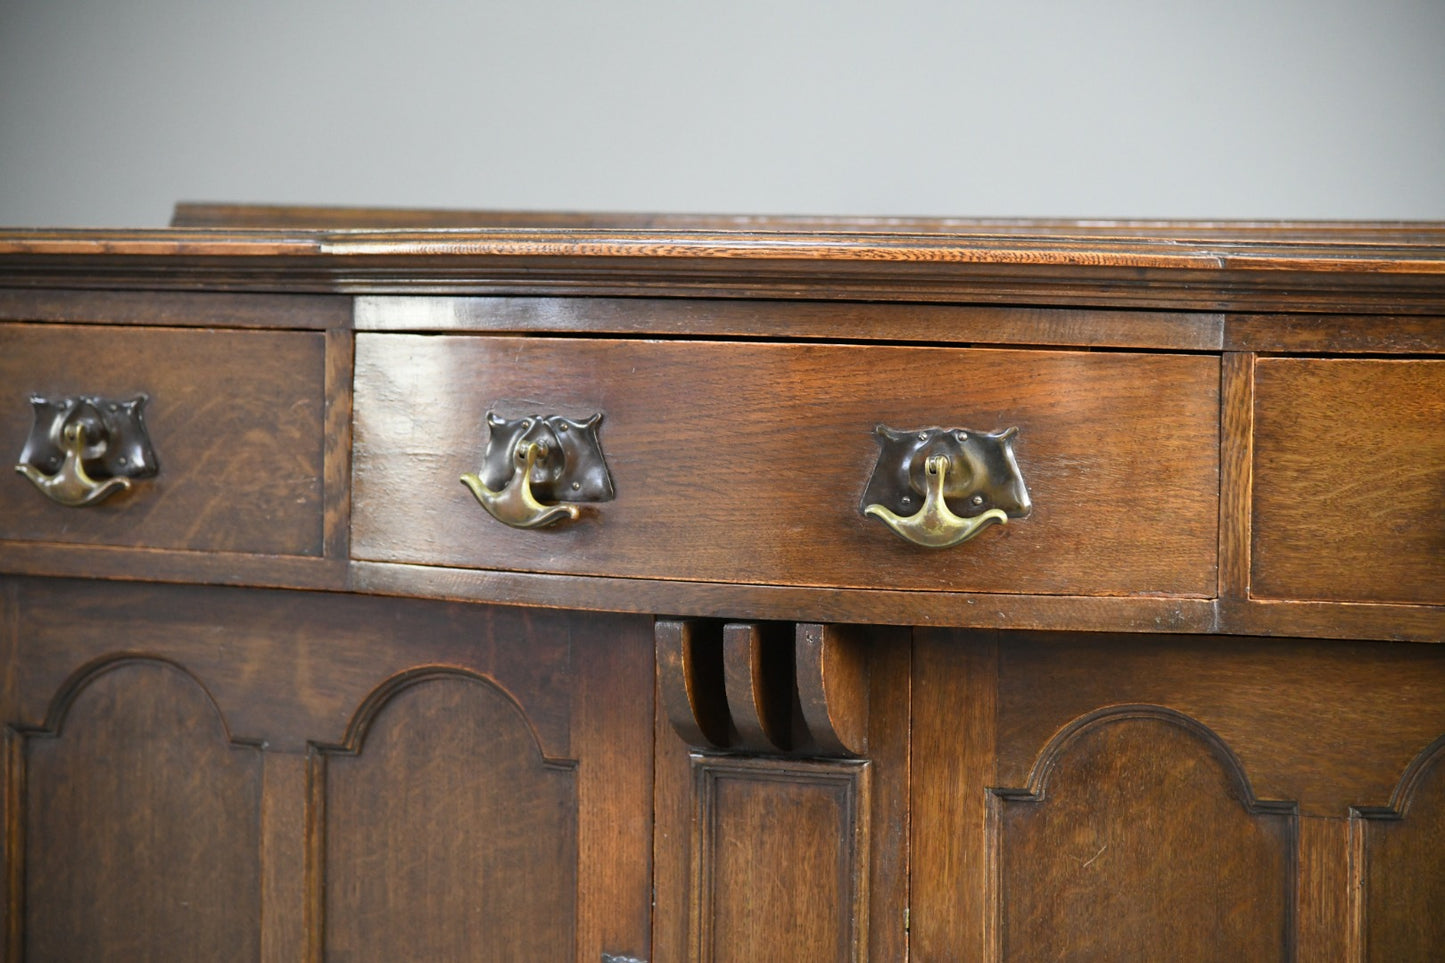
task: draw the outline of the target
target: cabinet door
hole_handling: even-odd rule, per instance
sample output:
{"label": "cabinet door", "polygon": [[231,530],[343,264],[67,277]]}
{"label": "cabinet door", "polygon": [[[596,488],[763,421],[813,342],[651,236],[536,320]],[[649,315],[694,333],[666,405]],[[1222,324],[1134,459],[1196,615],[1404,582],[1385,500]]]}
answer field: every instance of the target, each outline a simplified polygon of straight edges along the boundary
{"label": "cabinet door", "polygon": [[1232,638],[1203,639],[931,631],[918,633],[914,659],[911,914],[913,960],[1036,960],[1429,959],[1445,938],[1445,922],[1429,908],[1445,886],[1440,760],[1445,752],[1445,654],[1438,647]]}
{"label": "cabinet door", "polygon": [[604,953],[645,958],[649,952],[652,710],[651,631],[645,620],[318,594],[14,579],[4,584],[5,857],[8,957],[16,960],[198,958],[224,960],[372,959],[597,960]]}

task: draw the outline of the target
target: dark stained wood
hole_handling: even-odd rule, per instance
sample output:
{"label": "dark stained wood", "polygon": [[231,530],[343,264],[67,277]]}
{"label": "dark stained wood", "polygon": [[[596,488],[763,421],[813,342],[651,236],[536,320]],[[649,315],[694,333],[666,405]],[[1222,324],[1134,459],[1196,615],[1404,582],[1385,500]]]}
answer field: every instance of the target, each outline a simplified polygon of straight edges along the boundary
{"label": "dark stained wood", "polygon": [[798,625],[795,634],[795,672],[801,711],[810,742],[819,752],[827,754],[862,755],[867,753],[869,691],[866,649],[857,632],[836,626],[804,623]]}
{"label": "dark stained wood", "polygon": [[326,955],[359,960],[484,958],[494,960],[566,959],[574,954],[575,937],[578,798],[574,763],[544,758],[524,710],[500,690],[482,680],[452,671],[425,674],[392,692],[365,727],[357,755],[332,755],[327,759],[325,937]]}
{"label": "dark stained wood", "polygon": [[652,877],[654,721],[652,639],[645,620],[631,619],[612,624],[602,633],[576,633],[571,650],[578,680],[576,710],[573,715],[572,745],[578,764],[578,900],[576,961],[594,963],[606,954],[651,960]]}
{"label": "dark stained wood", "polygon": [[1223,601],[1219,608],[1218,631],[1234,634],[1266,635],[1288,637],[1304,636],[1325,639],[1374,639],[1408,642],[1439,642],[1445,639],[1445,607],[1413,605],[1251,600],[1246,602]]}
{"label": "dark stained wood", "polygon": [[724,749],[736,742],[737,737],[727,703],[720,627],[695,620],[666,620],[657,620],[655,627],[655,652],[660,712],[668,720],[679,737],[692,747]]}
{"label": "dark stained wood", "polygon": [[1362,821],[1363,844],[1364,934],[1365,953],[1362,958],[1375,963],[1390,961],[1423,961],[1435,958],[1445,941],[1445,919],[1439,911],[1445,899],[1445,764],[1445,736],[1422,752],[1402,786],[1394,807],[1404,818],[1370,818]]}
{"label": "dark stained wood", "polygon": [[1286,352],[1296,354],[1416,354],[1445,352],[1445,317],[1382,315],[1235,314],[1227,316],[1224,329],[1224,348],[1228,351]]}
{"label": "dark stained wood", "polygon": [[310,790],[311,760],[308,754],[268,753],[263,755],[263,780],[261,798],[259,862],[261,867],[260,952],[261,963],[285,963],[309,959],[309,933],[317,921],[311,917],[314,905],[307,887],[309,876],[321,868],[307,864],[312,856],[310,837],[314,826]]}
{"label": "dark stained wood", "polygon": [[786,762],[693,755],[699,809],[692,849],[697,883],[695,959],[709,963],[746,963],[767,958],[848,963],[868,959],[867,946],[871,771],[867,764],[855,762]]}
{"label": "dark stained wood", "polygon": [[1220,498],[1219,553],[1219,598],[1229,600],[1246,600],[1250,593],[1250,513],[1253,479],[1253,375],[1255,355],[1230,352],[1223,355],[1221,365]]}
{"label": "dark stained wood", "polygon": [[[539,902],[532,921],[547,920],[545,937],[488,958],[556,958],[547,939],[561,939],[581,961],[612,951],[648,956],[650,927],[652,702],[629,695],[651,677],[649,622],[641,619],[591,616],[581,623],[562,613],[287,592],[6,579],[8,640],[5,721],[28,729],[52,725],[54,699],[84,667],[120,652],[144,655],[162,667],[178,665],[206,685],[213,728],[231,739],[266,747],[256,758],[249,842],[226,832],[253,873],[253,899],[235,908],[249,934],[250,955],[268,959],[321,958],[324,937],[351,940],[351,896],[367,891],[346,875],[359,846],[383,846],[394,860],[412,853],[438,874],[391,883],[381,903],[364,905],[364,915],[410,914],[417,901],[448,918],[475,905],[475,891],[446,882],[451,874],[523,874],[522,894],[540,878],[567,880],[565,921]],[[565,782],[564,812],[527,806],[518,825],[486,823],[476,793],[503,799],[489,812],[502,819],[519,784],[552,785]],[[566,819],[565,845],[527,821],[542,817]],[[170,778],[209,786],[216,781],[180,768]],[[185,800],[160,778],[155,785],[169,807]],[[471,832],[472,848],[452,851],[452,830]],[[405,718],[387,730],[391,705],[403,705]],[[489,914],[516,915],[505,901],[487,904]],[[373,940],[381,959],[401,958],[383,941]],[[335,777],[347,782],[338,805],[329,789]],[[30,738],[63,746],[73,727],[68,723],[58,739]],[[360,806],[359,827],[345,819]],[[369,744],[393,747],[369,756]],[[8,786],[24,786],[13,768]],[[372,834],[367,819],[389,828]],[[374,744],[367,733],[392,733]],[[324,765],[310,754],[324,746]],[[496,939],[506,934],[483,920]]]}
{"label": "dark stained wood", "polygon": [[1255,474],[1253,524],[1253,595],[1261,598],[1445,604],[1445,407],[1445,361],[1261,359],[1255,369]]}
{"label": "dark stained wood", "polygon": [[270,291],[369,293],[720,297],[807,297],[823,299],[1136,307],[1201,311],[1438,314],[1445,273],[1439,226],[1426,224],[1347,231],[1338,235],[1243,228],[1228,239],[1209,237],[1092,234],[884,233],[513,228],[469,231],[306,232],[294,230],[11,231],[0,236],[0,287]]}
{"label": "dark stained wood", "polygon": [[148,660],[127,660],[98,667],[68,685],[47,719],[54,736],[30,735],[25,746],[25,947],[28,960],[107,960],[168,958],[179,952],[216,960],[256,960],[259,951],[257,926],[262,890],[259,860],[262,765],[258,749],[233,746],[213,703],[195,680],[170,664]]}
{"label": "dark stained wood", "polygon": [[2,579],[0,583],[0,722],[7,723],[0,731],[0,860],[0,944],[6,960],[23,959],[24,920],[24,739],[7,722],[14,718],[19,696],[18,603],[17,585],[13,579]]}
{"label": "dark stained wood", "polygon": [[917,960],[973,959],[998,960],[995,854],[990,835],[988,790],[998,784],[996,763],[998,664],[997,639],[992,632],[961,633],[920,630],[915,633],[912,684],[913,717],[909,831],[911,836],[910,950]]}
{"label": "dark stained wood", "polygon": [[[653,886],[655,897],[652,921],[652,948],[655,961],[686,961],[694,951],[695,922],[691,910],[696,888],[692,870],[693,828],[696,810],[695,783],[688,745],[673,724],[665,708],[667,683],[662,677],[671,670],[659,657],[656,667],[657,710],[654,728],[653,806],[654,822],[653,853]],[[660,639],[664,633],[661,621],[657,632]]]}
{"label": "dark stained wood", "polygon": [[1026,787],[1046,745],[1062,727],[1101,708],[1118,704],[1164,705],[1214,732],[1237,758],[1256,798],[1295,802],[1303,815],[1344,818],[1353,807],[1386,806],[1412,758],[1445,730],[1445,648],[1344,642],[1320,645],[1298,640],[1127,636],[1077,637],[1014,633],[1000,649],[998,730],[999,786]]}
{"label": "dark stained wood", "polygon": [[124,399],[143,392],[151,397],[143,415],[160,464],[160,474],[98,505],[79,510],[51,503],[21,475],[7,471],[0,482],[0,538],[48,543],[74,543],[285,555],[319,555],[322,550],[324,345],[320,334],[249,331],[212,331],[0,324],[0,382],[7,396],[0,400],[0,434],[16,457],[33,422],[28,395],[91,394]]}
{"label": "dark stained wood", "polygon": [[1356,827],[1354,819],[1307,817],[1298,819],[1299,857],[1297,899],[1298,938],[1296,959],[1355,963],[1361,959],[1358,902],[1360,890],[1355,880],[1354,835]]}
{"label": "dark stained wood", "polygon": [[[556,573],[867,588],[886,566],[889,588],[1032,594],[1214,596],[1216,589],[1219,364],[1211,357],[1097,353],[720,343],[441,337],[365,334],[358,336],[353,552],[358,559],[493,568]],[[906,429],[937,425],[986,431],[1019,426],[1016,452],[1034,504],[1033,516],[993,529],[956,551],[934,552],[909,544],[861,513],[859,499],[879,453],[872,430],[879,422]],[[574,524],[533,531],[508,529],[481,510],[457,479],[480,462],[487,410],[516,398],[557,411],[603,411],[599,435],[618,493]],[[1151,509],[1168,501],[1167,517]]]}
{"label": "dark stained wood", "polygon": [[1291,958],[1295,826],[1289,810],[1260,810],[1229,753],[1203,731],[1158,708],[1106,712],[1063,737],[1029,796],[998,800],[1001,960],[1078,959],[1262,960]]}
{"label": "dark stained wood", "polygon": [[[16,391],[15,453],[28,425],[27,381],[47,372],[106,373],[109,390],[151,390],[163,424],[193,432],[180,463],[158,442],[165,484],[99,511],[44,513],[0,481],[0,905],[5,960],[122,956],[209,958],[209,940],[246,959],[722,960],[1434,959],[1445,892],[1445,648],[1445,619],[1441,540],[1445,225],[838,218],[386,211],[182,206],[171,230],[0,233],[0,385]],[[1022,429],[1017,451],[1035,511],[951,551],[914,549],[860,513],[878,424]],[[457,480],[478,467],[491,403],[605,413],[600,435],[619,493],[567,528],[519,534],[489,519]],[[209,906],[196,946],[172,935],[198,918],[175,902],[181,889]],[[70,922],[82,913],[112,913],[119,943]]]}
{"label": "dark stained wood", "polygon": [[331,559],[344,560],[350,557],[351,499],[350,485],[352,440],[354,336],[347,330],[331,330],[325,334],[325,399],[323,469],[323,555]]}
{"label": "dark stained wood", "polygon": [[235,294],[212,291],[192,292],[50,290],[11,289],[0,287],[0,319],[8,321],[179,327],[238,328],[343,329],[351,325],[352,301],[351,297],[286,294]]}
{"label": "dark stained wood", "polygon": [[348,581],[348,566],[344,559],[233,553],[205,553],[188,550],[160,550],[147,548],[140,552],[128,547],[0,541],[0,567],[9,572],[44,576],[156,581],[190,584],[233,585],[278,588],[344,589]]}
{"label": "dark stained wood", "polygon": [[797,700],[792,640],[782,633],[756,623],[729,623],[723,627],[723,652],[724,686],[729,712],[737,738],[735,747],[754,752],[786,751],[794,747],[794,704]]}
{"label": "dark stained wood", "polygon": [[41,726],[53,694],[77,668],[119,649],[174,661],[204,681],[234,739],[265,744],[271,751],[304,752],[310,744],[345,745],[356,708],[383,681],[432,664],[448,665],[491,679],[528,708],[529,718],[549,757],[570,758],[572,675],[567,645],[571,638],[610,638],[629,620],[591,616],[584,628],[573,627],[565,613],[358,598],[334,594],[33,579],[20,584],[18,702],[10,722]]}
{"label": "dark stained wood", "polygon": [[763,301],[620,298],[532,298],[524,297],[446,298],[363,296],[356,298],[357,330],[576,334],[791,338],[809,340],[909,341],[948,344],[1037,344],[1197,350],[1218,350],[1222,340],[1223,314],[1188,312],[1077,310],[1058,308],[828,303],[811,301]]}
{"label": "dark stained wood", "polygon": [[0,910],[3,914],[3,930],[0,936],[7,960],[22,960],[24,955],[25,879],[24,824],[26,788],[25,784],[24,739],[14,730],[7,726],[0,734],[0,764],[0,776],[4,781],[2,787],[3,821],[0,825],[0,850],[3,854],[4,866],[0,879],[3,890],[0,894]]}
{"label": "dark stained wood", "polygon": [[[763,586],[634,578],[574,577],[521,572],[499,572],[356,561],[349,568],[351,587],[362,592],[406,596],[420,595],[453,600],[503,601],[507,604],[620,612],[686,612],[697,617],[825,620],[831,617],[845,623],[918,624],[1054,630],[1151,632],[1155,631],[1210,632],[1217,624],[1213,599],[1124,597],[1037,596],[930,591],[855,590],[846,592],[814,587]],[[1394,630],[1396,623],[1370,625],[1367,617],[1356,621],[1359,638]],[[1431,627],[1440,624],[1441,610],[1420,612],[1418,620]]]}
{"label": "dark stained wood", "polygon": [[[794,758],[738,763],[738,757],[689,753],[660,705],[656,769],[656,887],[658,908],[654,917],[655,959],[737,958],[732,938],[718,937],[697,907],[716,897],[738,902],[732,910],[745,915],[796,914],[801,933],[787,938],[804,960],[840,946],[833,936],[819,936],[818,923],[807,918],[812,899],[836,897],[841,885],[859,900],[847,925],[866,937],[858,951],[871,959],[900,959],[907,946],[909,733],[911,648],[905,631],[876,629],[855,640],[867,662],[853,678],[865,707],[868,780],[845,791],[871,814],[869,832],[849,842],[827,835],[837,829],[802,826],[794,834],[789,800],[837,813],[836,776],[862,772],[855,761],[838,768],[804,759],[818,747],[795,748]],[[824,892],[809,878],[775,907],[756,887],[776,887],[824,857],[837,860],[839,844],[858,847],[845,855],[863,877],[823,881]],[[705,818],[715,818],[743,852],[715,854],[696,833],[705,833]],[[717,771],[743,779],[742,795],[703,797]],[[736,827],[760,819],[759,812],[778,813],[756,832]],[[677,623],[659,622],[658,636],[667,639]],[[798,631],[834,632],[836,627],[798,626]],[[764,936],[739,936],[749,947]],[[813,776],[828,773],[820,790]],[[659,685],[669,670],[659,663]],[[817,938],[817,946],[798,950]],[[836,915],[836,905],[823,910]]]}

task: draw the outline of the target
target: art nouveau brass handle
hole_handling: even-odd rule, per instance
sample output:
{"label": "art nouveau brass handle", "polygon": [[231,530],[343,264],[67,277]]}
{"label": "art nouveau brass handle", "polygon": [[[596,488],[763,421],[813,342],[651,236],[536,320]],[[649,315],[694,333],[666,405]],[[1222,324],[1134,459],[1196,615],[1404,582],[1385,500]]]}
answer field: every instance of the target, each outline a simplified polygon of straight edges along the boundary
{"label": "art nouveau brass handle", "polygon": [[[862,513],[880,520],[898,535],[915,544],[930,548],[944,548],[967,542],[989,526],[1028,515],[1032,506],[1012,449],[1016,428],[988,434],[965,429],[928,428],[902,432],[881,425],[875,429],[883,448],[863,500]],[[950,498],[963,507],[956,512],[949,504]]]}
{"label": "art nouveau brass handle", "polygon": [[70,507],[92,506],[119,492],[129,491],[134,479],[154,476],[159,469],[141,415],[147,396],[141,395],[122,402],[91,396],[68,396],[52,399],[32,395],[35,423],[15,469],[51,500]]}
{"label": "art nouveau brass handle", "polygon": [[490,515],[512,528],[531,529],[549,526],[563,519],[575,520],[581,516],[581,503],[608,501],[615,495],[595,431],[603,416],[595,414],[584,421],[553,415],[506,418],[489,411],[487,418],[490,434],[480,473],[461,475],[461,481]]}

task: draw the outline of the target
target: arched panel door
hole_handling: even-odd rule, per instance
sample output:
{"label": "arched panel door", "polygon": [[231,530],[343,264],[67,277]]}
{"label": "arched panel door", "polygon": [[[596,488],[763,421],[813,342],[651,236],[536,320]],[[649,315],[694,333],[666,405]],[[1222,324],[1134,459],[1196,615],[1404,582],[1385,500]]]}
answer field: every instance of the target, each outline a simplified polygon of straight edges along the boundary
{"label": "arched panel door", "polygon": [[572,957],[577,903],[577,787],[575,762],[546,759],[522,709],[491,682],[457,672],[436,672],[409,679],[373,702],[375,716],[363,720],[356,752],[325,753],[325,895],[323,931],[327,958],[354,960],[442,959],[499,961],[562,960]]}
{"label": "arched panel door", "polygon": [[996,844],[999,849],[1002,960],[1072,959],[1260,960],[1282,958],[1292,937],[1294,825],[1293,806],[1254,801],[1236,759],[1206,729],[1186,717],[1159,707],[1125,707],[1101,712],[1062,734],[1046,751],[1029,792],[1000,792],[996,804]]}
{"label": "arched panel door", "polygon": [[187,959],[252,962],[259,952],[261,756],[257,748],[232,745],[212,699],[190,675],[165,661],[127,659],[81,674],[57,699],[52,731],[25,736],[23,827],[25,960],[32,961]]}

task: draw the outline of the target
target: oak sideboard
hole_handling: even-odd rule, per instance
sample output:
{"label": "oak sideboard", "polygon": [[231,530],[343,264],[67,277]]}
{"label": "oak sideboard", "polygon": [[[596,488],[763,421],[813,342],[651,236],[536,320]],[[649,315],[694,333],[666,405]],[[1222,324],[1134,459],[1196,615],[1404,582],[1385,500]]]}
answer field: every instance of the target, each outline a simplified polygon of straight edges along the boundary
{"label": "oak sideboard", "polygon": [[181,205],[165,230],[0,232],[0,440],[13,464],[0,483],[0,722],[3,728],[3,944],[10,960],[652,961],[1431,960],[1445,944],[1445,437],[1445,224],[1082,222],[574,215]]}

